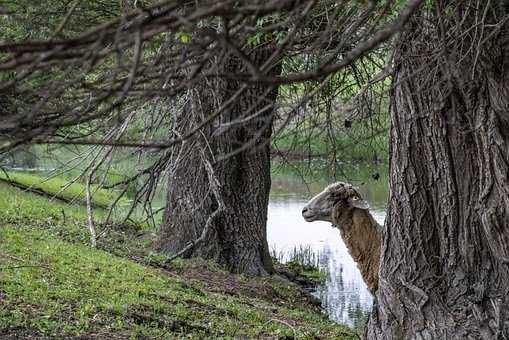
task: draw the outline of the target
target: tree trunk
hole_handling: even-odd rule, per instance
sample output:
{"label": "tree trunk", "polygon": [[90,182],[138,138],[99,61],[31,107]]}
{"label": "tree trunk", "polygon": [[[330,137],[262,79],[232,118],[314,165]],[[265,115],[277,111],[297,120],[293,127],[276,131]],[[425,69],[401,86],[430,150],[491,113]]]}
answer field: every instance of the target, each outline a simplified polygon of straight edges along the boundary
{"label": "tree trunk", "polygon": [[396,66],[391,95],[390,198],[381,258],[379,289],[365,335],[368,339],[507,339],[509,334],[509,39],[507,23],[497,25],[507,9],[495,6],[496,1],[470,3],[437,1],[411,23],[409,30],[401,36],[396,51]]}
{"label": "tree trunk", "polygon": [[[233,272],[263,275],[273,272],[266,236],[267,211],[270,185],[270,140],[277,89],[259,85],[246,85],[236,81],[216,79],[191,90],[188,101],[178,124],[179,131],[189,131],[223,106],[227,106],[213,123],[201,129],[196,138],[186,141],[174,150],[166,207],[157,245],[160,250],[175,254],[202,237],[202,241],[191,247],[184,255],[212,259]],[[214,175],[218,181],[220,194],[224,209],[218,211],[219,202],[211,187],[210,176],[207,172],[204,154],[212,164],[218,156],[228,154],[253,141],[254,147],[213,164]],[[248,72],[245,62],[235,56],[226,55],[221,63],[220,72],[236,74]],[[249,56],[254,65],[261,67],[274,51],[274,45],[252,49]],[[226,124],[253,115],[254,117],[241,124],[235,124],[226,129]],[[273,75],[280,73],[280,66],[275,66],[268,72]],[[204,230],[209,219],[210,227]],[[237,93],[244,85],[244,91]]]}

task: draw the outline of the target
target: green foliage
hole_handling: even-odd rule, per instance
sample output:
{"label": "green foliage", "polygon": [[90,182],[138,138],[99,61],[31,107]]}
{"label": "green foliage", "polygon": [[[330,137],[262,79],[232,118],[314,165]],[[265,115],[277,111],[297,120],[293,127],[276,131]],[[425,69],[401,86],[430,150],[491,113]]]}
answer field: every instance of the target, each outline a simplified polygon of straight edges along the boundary
{"label": "green foliage", "polygon": [[301,263],[296,259],[293,259],[288,262],[284,264],[292,271],[298,275],[302,275],[311,278],[322,280],[324,279],[324,275],[320,270],[318,267],[308,265],[304,265]]}
{"label": "green foliage", "polygon": [[[276,32],[268,31],[263,31],[263,30],[247,38],[247,44],[253,46],[258,46],[270,42],[281,42],[285,38],[286,32],[280,31]],[[281,13],[275,13],[273,14],[267,15],[259,17],[256,22],[256,26],[259,28],[276,23],[281,19]]]}
{"label": "green foliage", "polygon": [[[2,4],[3,9],[10,14],[4,16],[0,15],[0,26],[2,29],[0,32],[0,40],[10,41],[31,40],[39,40],[48,38],[53,34],[61,24],[65,15],[69,12],[76,1],[47,0],[43,1],[23,0],[4,0]],[[68,21],[60,34],[64,36],[74,36],[121,14],[120,1],[102,0],[89,0],[87,1],[79,1],[71,15],[69,16]]]}
{"label": "green foliage", "polygon": [[191,37],[192,36],[188,33],[184,32],[177,32],[175,37],[183,43],[188,43],[190,41]]}
{"label": "green foliage", "polygon": [[[297,158],[305,159],[310,155],[336,162],[370,161],[374,158],[384,161],[388,158],[388,146],[389,106],[387,93],[390,83],[390,76],[379,77],[385,63],[387,51],[377,50],[349,66],[319,81],[308,81],[283,85],[279,87],[279,99],[286,112],[279,115],[280,119],[275,121],[275,127],[278,134],[273,137],[273,146],[282,151],[289,151]],[[297,74],[313,67],[320,67],[324,55],[304,55],[297,54],[287,57],[282,61],[283,74]],[[306,95],[315,91],[317,92],[304,103],[300,102]],[[293,119],[288,120],[289,114]],[[298,110],[293,108],[299,106]]]}
{"label": "green foliage", "polygon": [[300,247],[295,247],[290,251],[286,253],[275,249],[271,249],[271,255],[275,264],[281,264],[295,274],[322,281],[325,279],[325,273],[319,268],[319,254],[312,249],[311,246],[298,246]]}
{"label": "green foliage", "polygon": [[376,158],[380,160],[384,160],[388,158],[388,133],[385,132],[369,137],[372,133],[369,128],[359,128],[353,132],[345,131],[341,134],[335,133],[331,136],[326,129],[314,129],[298,128],[291,131],[285,132],[275,138],[272,144],[278,149],[283,151],[289,150],[305,159],[310,155],[313,157],[320,156],[325,159],[337,159],[341,162],[366,161],[370,161]]}

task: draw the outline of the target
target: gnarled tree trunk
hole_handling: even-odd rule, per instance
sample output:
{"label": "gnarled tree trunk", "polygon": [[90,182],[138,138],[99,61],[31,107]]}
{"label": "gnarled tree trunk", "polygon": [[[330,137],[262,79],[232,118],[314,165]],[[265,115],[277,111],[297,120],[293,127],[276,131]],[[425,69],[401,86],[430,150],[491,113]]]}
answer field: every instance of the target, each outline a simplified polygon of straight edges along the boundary
{"label": "gnarled tree trunk", "polygon": [[396,51],[396,72],[391,96],[390,201],[381,258],[379,291],[366,332],[367,339],[500,339],[509,337],[509,41],[507,22],[503,23],[501,18],[508,9],[497,6],[498,1],[472,3],[435,1],[420,17],[415,18],[408,31],[401,36]]}
{"label": "gnarled tree trunk", "polygon": [[[270,185],[270,140],[277,89],[255,84],[244,85],[240,82],[216,79],[201,85],[191,91],[178,127],[179,131],[188,131],[218,110],[222,110],[220,115],[210,124],[202,128],[195,138],[187,141],[174,150],[172,174],[169,179],[169,188],[166,207],[157,245],[159,249],[171,253],[177,253],[196,240],[202,240],[183,255],[211,259],[225,266],[232,272],[262,275],[273,272],[266,236],[267,211]],[[219,202],[211,187],[210,176],[206,168],[206,162],[214,163],[216,157],[228,154],[253,141],[255,148],[249,148],[224,160],[220,160],[213,165],[214,176],[219,183],[219,194],[224,205],[223,209],[218,210]],[[219,72],[235,74],[249,72],[245,62],[236,56],[228,55],[223,58]],[[252,63],[259,67],[266,62],[274,50],[274,45],[254,48],[249,54]],[[273,75],[280,73],[280,66],[273,66],[268,72]],[[246,119],[242,123],[230,124],[239,119]],[[208,222],[211,227],[205,228]]]}

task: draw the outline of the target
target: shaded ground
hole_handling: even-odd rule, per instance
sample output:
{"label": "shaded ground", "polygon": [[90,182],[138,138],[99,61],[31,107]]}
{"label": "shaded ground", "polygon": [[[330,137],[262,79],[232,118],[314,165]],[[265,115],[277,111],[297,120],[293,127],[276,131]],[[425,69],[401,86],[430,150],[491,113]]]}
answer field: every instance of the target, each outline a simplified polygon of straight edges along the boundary
{"label": "shaded ground", "polygon": [[201,261],[177,260],[167,265],[163,255],[149,251],[153,232],[133,225],[128,227],[108,226],[99,243],[100,250],[89,248],[83,208],[49,200],[0,183],[0,339],[43,338],[123,339],[128,338],[148,339],[181,337],[200,338],[335,338],[355,339],[359,337],[354,331],[328,320],[304,293],[294,285],[280,278],[250,278],[239,275],[232,275],[211,264]]}

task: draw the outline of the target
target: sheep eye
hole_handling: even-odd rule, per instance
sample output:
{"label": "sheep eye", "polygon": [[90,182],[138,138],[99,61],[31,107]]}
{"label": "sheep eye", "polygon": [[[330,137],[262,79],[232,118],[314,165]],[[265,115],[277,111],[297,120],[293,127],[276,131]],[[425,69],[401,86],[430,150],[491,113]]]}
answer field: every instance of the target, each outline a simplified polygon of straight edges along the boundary
{"label": "sheep eye", "polygon": [[355,196],[356,197],[353,197],[354,202],[355,201],[359,200],[359,197]]}

